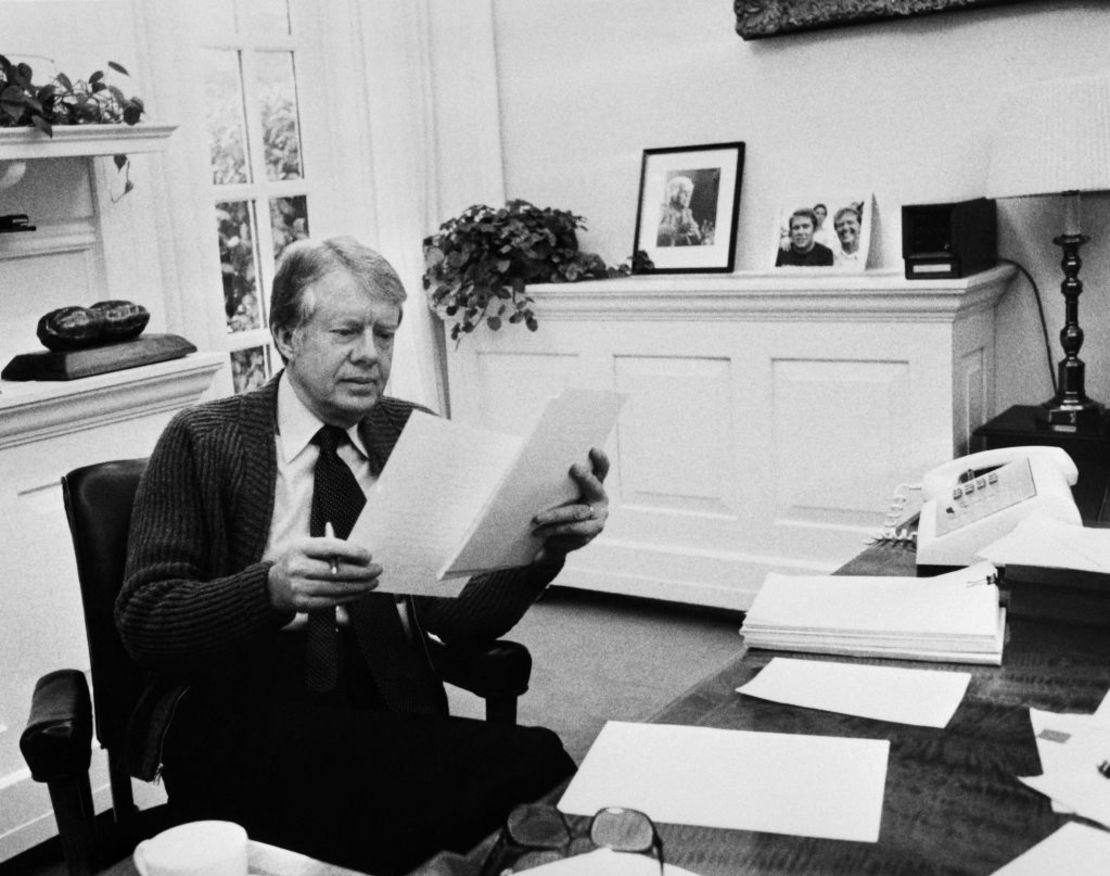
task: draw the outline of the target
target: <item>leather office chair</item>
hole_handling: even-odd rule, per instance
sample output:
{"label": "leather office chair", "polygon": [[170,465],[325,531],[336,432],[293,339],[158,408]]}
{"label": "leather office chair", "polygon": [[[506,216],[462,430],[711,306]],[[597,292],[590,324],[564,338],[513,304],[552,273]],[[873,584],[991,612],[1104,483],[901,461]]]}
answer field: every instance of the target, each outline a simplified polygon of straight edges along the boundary
{"label": "leather office chair", "polygon": [[[92,699],[83,672],[64,668],[41,677],[34,691],[30,716],[19,743],[34,780],[47,783],[69,876],[86,876],[128,854],[139,840],[171,825],[169,807],[161,806],[139,812],[134,803],[130,776],[121,760],[127,720],[141,690],[143,674],[124,649],[114,623],[113,606],[123,578],[127,537],[134,497],[146,459],[108,461],[75,469],[62,477],[63,497],[75,552],[90,655]],[[517,642],[499,641],[484,649],[462,653],[429,637],[428,645],[434,667],[444,680],[486,699],[486,720],[515,724],[517,698],[527,690],[532,662],[528,650]],[[112,805],[111,824],[98,832],[89,779],[94,715],[96,738],[107,754]]]}

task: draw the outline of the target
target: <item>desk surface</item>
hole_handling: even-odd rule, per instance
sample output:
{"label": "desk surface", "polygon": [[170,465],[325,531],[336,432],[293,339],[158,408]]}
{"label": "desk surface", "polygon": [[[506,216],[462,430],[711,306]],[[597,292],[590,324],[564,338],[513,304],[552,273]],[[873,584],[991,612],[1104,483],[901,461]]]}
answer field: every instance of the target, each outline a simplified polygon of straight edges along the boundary
{"label": "desk surface", "polygon": [[[1110,686],[1110,632],[1103,628],[1010,619],[1002,667],[960,666],[973,674],[967,694],[948,727],[944,730],[896,724],[772,703],[735,694],[735,688],[747,682],[776,654],[768,651],[745,652],[704,679],[653,717],[653,722],[760,731],[889,739],[891,744],[879,842],[872,844],[665,824],[660,826],[668,861],[704,876],[733,876],[737,874],[989,874],[1054,831],[1068,819],[1053,813],[1048,800],[1019,783],[1015,777],[1041,772],[1027,710],[1031,706],[1053,711],[1093,712]],[[886,544],[871,548],[840,571],[847,574],[914,574],[913,549]],[[472,854],[469,866],[443,856],[418,874],[474,874]],[[863,660],[872,664],[908,665],[905,661]],[[942,670],[953,664],[909,664]],[[803,654],[799,658],[850,660]],[[741,775],[721,780],[744,781]]]}

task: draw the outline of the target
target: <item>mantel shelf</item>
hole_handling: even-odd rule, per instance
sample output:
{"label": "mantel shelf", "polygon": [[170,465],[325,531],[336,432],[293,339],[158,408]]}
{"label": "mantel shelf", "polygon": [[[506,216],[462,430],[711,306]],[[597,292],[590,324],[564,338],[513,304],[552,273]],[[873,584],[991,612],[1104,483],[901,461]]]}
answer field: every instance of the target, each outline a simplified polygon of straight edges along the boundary
{"label": "mantel shelf", "polygon": [[55,127],[52,139],[33,128],[0,128],[0,161],[20,161],[24,160],[141,153],[164,150],[168,137],[177,129],[175,124],[140,123],[134,126],[111,124],[64,126]]}
{"label": "mantel shelf", "polygon": [[885,322],[912,319],[928,322],[950,322],[958,316],[993,307],[1017,271],[1010,265],[1002,265],[965,278],[934,280],[906,280],[901,271],[881,270],[850,274],[811,269],[771,272],[740,272],[729,275],[646,275],[571,283],[529,285],[528,293],[535,298],[537,315],[542,324],[545,318],[681,320],[757,319],[767,321],[818,322],[843,320]]}

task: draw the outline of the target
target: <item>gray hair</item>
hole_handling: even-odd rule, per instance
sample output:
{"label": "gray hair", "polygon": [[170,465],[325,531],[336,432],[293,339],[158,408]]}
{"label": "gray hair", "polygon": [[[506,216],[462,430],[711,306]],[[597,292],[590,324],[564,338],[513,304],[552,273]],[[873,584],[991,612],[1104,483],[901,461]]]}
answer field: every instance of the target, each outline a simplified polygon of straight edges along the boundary
{"label": "gray hair", "polygon": [[294,330],[305,324],[312,316],[316,303],[313,295],[305,293],[312,284],[334,271],[346,271],[371,295],[400,307],[407,297],[401,279],[391,264],[379,253],[348,235],[320,240],[303,239],[290,244],[283,252],[277,265],[272,285],[269,325],[273,332],[283,329]]}

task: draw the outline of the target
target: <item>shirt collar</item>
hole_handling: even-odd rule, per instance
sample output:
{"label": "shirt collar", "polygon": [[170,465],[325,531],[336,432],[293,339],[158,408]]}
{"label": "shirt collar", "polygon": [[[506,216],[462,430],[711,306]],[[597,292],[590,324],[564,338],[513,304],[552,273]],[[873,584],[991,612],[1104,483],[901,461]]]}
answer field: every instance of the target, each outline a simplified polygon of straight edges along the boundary
{"label": "shirt collar", "polygon": [[[278,444],[284,461],[289,462],[301,453],[324,424],[300,399],[283,371],[278,381],[277,404],[277,414]],[[369,458],[357,425],[346,430],[352,444],[363,458]]]}

